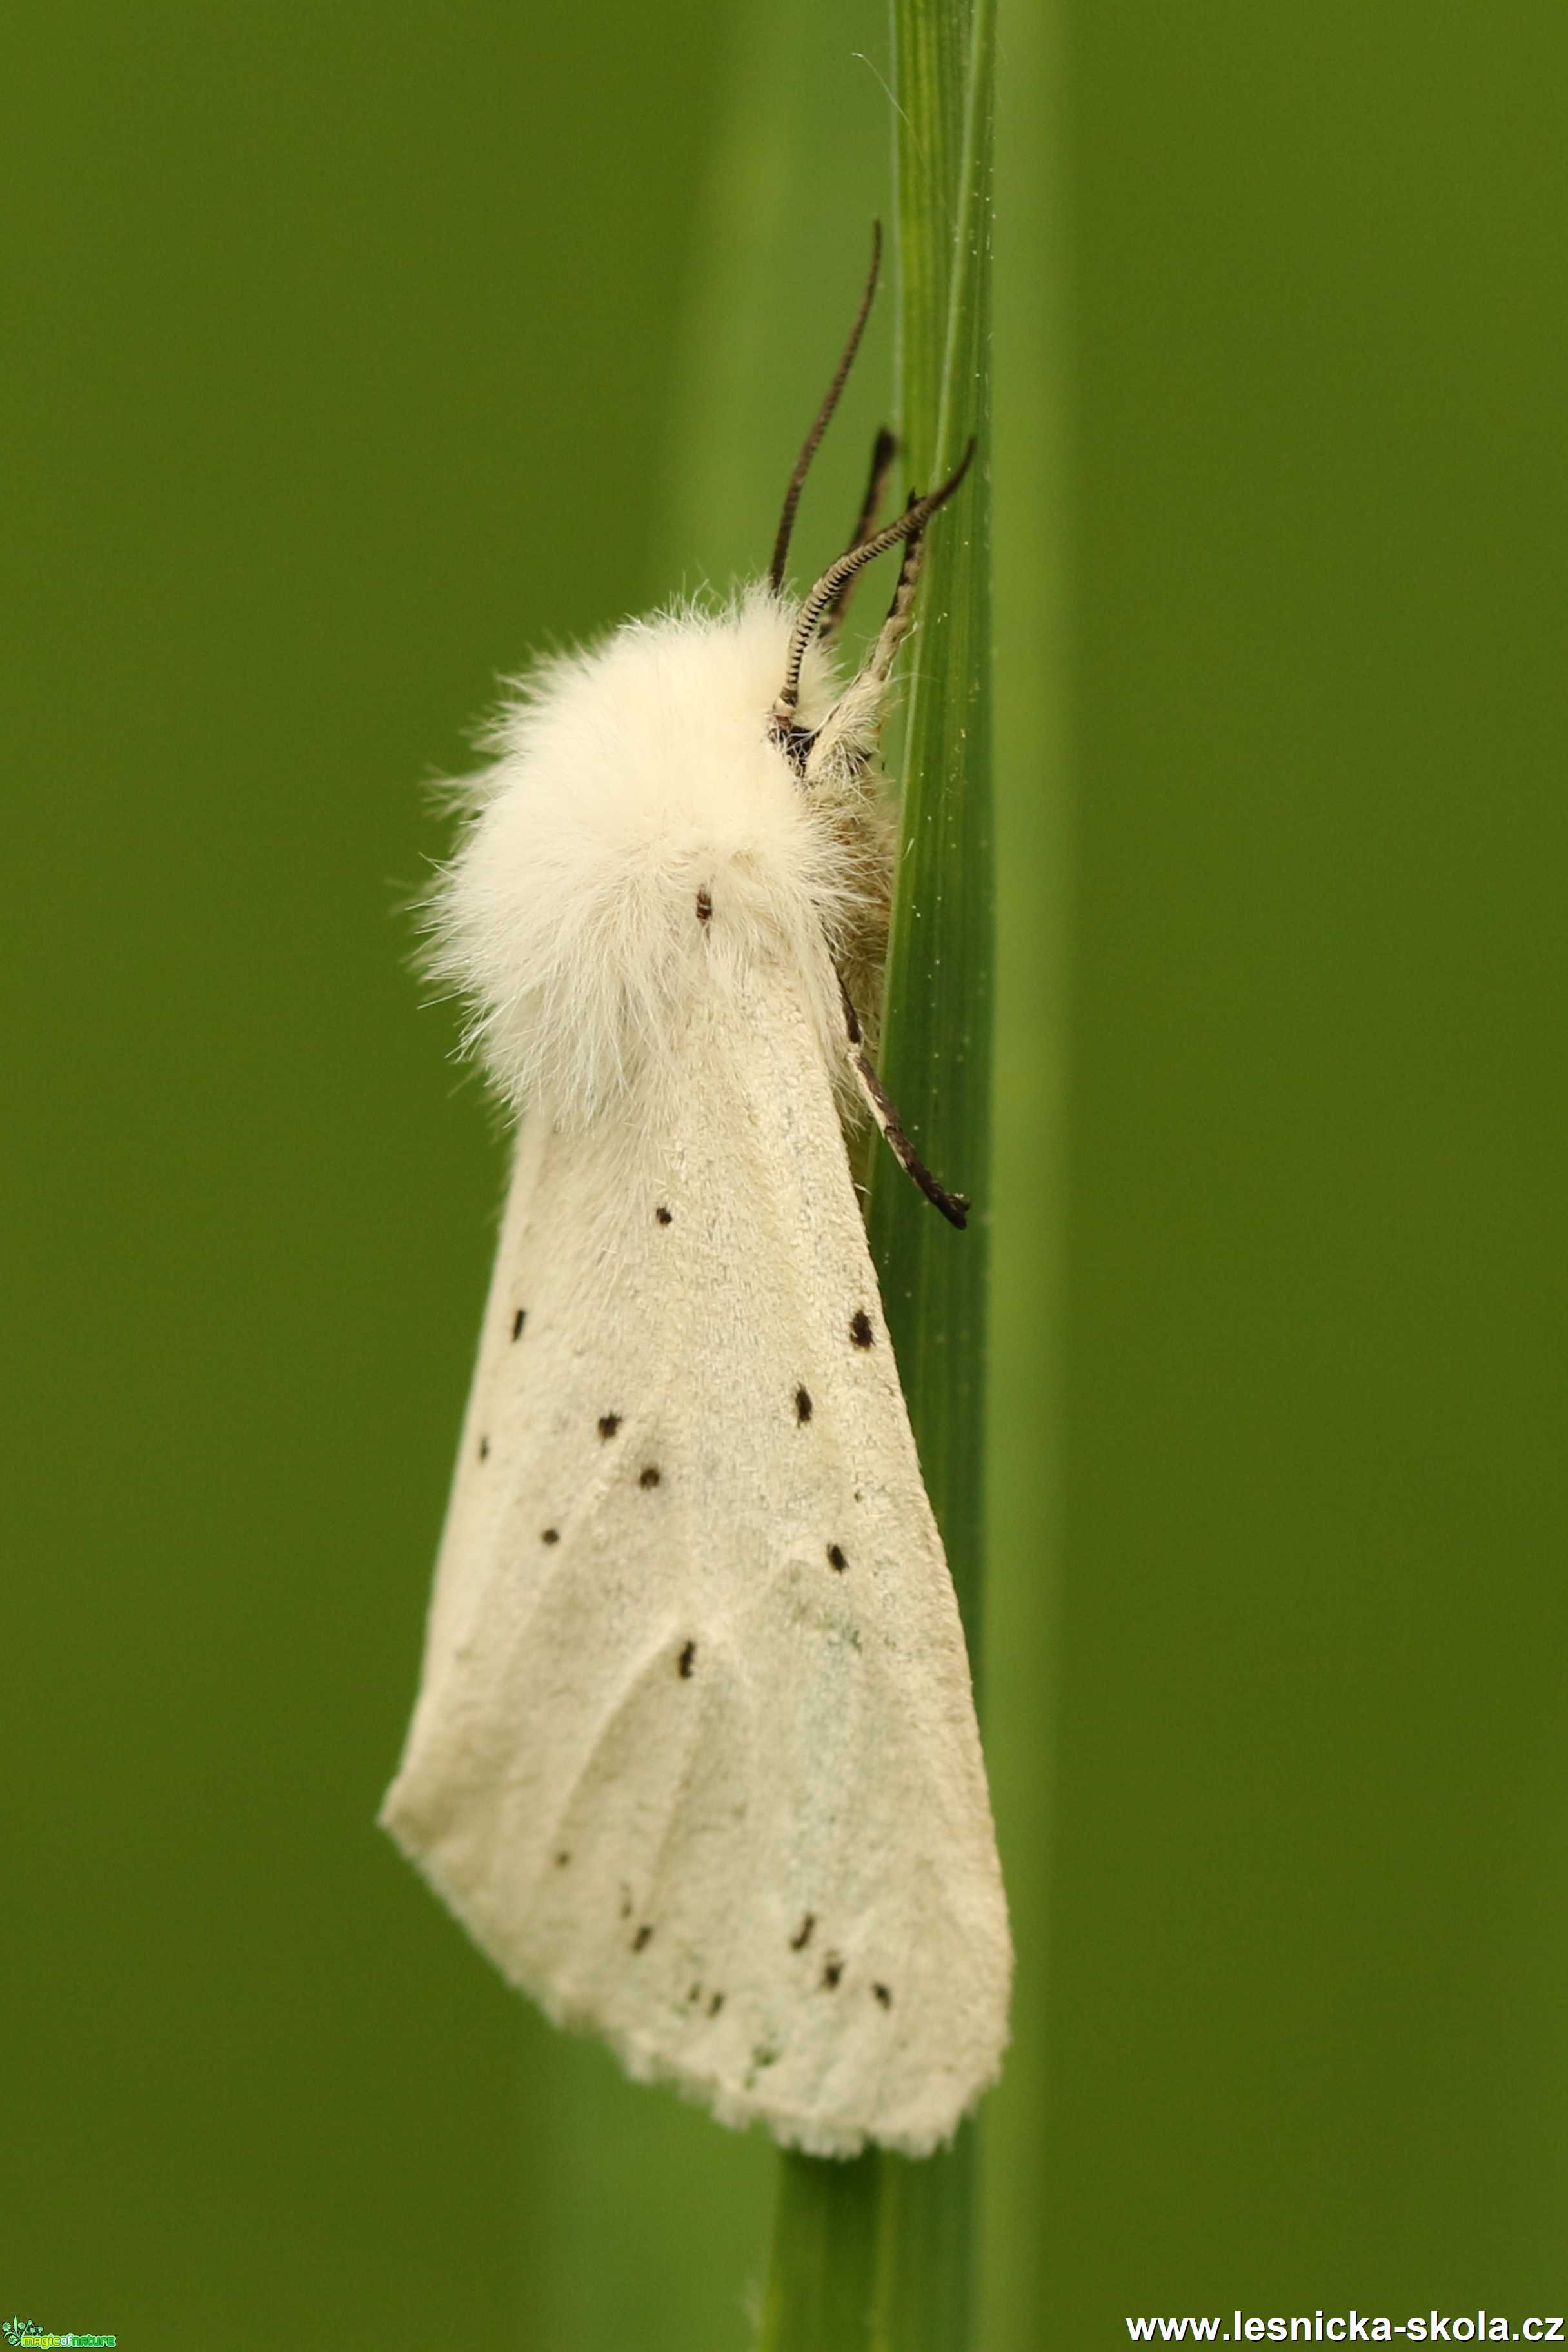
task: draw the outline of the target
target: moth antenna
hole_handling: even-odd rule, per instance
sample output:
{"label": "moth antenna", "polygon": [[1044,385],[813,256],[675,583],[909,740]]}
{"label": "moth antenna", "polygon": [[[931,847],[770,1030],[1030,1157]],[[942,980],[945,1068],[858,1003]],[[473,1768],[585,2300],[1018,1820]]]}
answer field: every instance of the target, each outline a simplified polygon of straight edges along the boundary
{"label": "moth antenna", "polygon": [[[913,609],[924,557],[925,534],[918,532],[906,541],[894,593],[869,658],[815,731],[791,727],[779,738],[807,788],[826,761],[837,754],[845,733],[862,724],[867,685],[874,689],[880,727],[880,701],[888,683],[899,646],[912,625]],[[854,764],[863,768],[863,750]]]}
{"label": "moth antenna", "polygon": [[[873,534],[898,447],[897,438],[885,425],[879,429],[873,446],[867,484],[849,543],[852,548],[858,548]],[[855,582],[846,581],[825,612],[819,633],[820,642],[825,645],[832,640],[843,620]]]}
{"label": "moth antenna", "polygon": [[965,1230],[971,1203],[966,1196],[949,1192],[929,1171],[916,1154],[903,1126],[902,1120],[864,1047],[863,1032],[841,971],[838,976],[844,1024],[846,1056],[858,1088],[878,1129],[904,1170],[924,1194],[956,1229]]}
{"label": "moth antenna", "polygon": [[773,712],[773,730],[779,739],[789,734],[799,698],[800,677],[806,651],[823,615],[851,581],[863,567],[894,545],[916,538],[933,514],[957,490],[972,462],[977,444],[972,436],[956,468],[936,490],[913,499],[902,515],[841,556],[815,585],[800,610],[789,648],[784,682]]}
{"label": "moth antenna", "polygon": [[[901,643],[912,625],[914,604],[924,558],[925,534],[918,530],[906,541],[894,595],[870,656],[816,730],[775,726],[776,736],[808,789],[825,764],[838,755],[846,734],[854,735],[864,728],[868,687],[876,713],[875,728],[881,729],[881,705]],[[863,770],[868,751],[862,741],[853,758],[854,767]],[[820,631],[819,642],[827,643],[832,622],[831,612]],[[906,504],[912,508],[917,501],[913,491]]]}
{"label": "moth antenna", "polygon": [[797,509],[810,466],[833,414],[856,354],[871,309],[879,276],[882,248],[882,229],[880,221],[874,221],[871,265],[857,313],[838,365],[825,396],[803,444],[787,488],[768,572],[769,584],[776,593],[783,588],[788,553]]}

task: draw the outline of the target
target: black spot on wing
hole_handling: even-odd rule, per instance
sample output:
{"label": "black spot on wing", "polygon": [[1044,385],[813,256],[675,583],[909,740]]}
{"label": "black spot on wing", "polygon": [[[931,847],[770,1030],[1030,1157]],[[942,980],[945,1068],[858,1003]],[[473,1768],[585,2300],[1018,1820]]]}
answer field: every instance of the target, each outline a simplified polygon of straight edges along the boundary
{"label": "black spot on wing", "polygon": [[639,1486],[646,1490],[657,1487],[661,1482],[661,1473],[657,1465],[648,1465],[640,1472]]}
{"label": "black spot on wing", "polygon": [[821,1982],[823,1989],[835,1990],[842,1978],[844,1964],[841,1958],[835,1955],[828,1958],[823,1968]]}
{"label": "black spot on wing", "polygon": [[726,1996],[722,1990],[714,1993],[709,2000],[707,2011],[710,2018],[717,2016],[724,2005]]}
{"label": "black spot on wing", "polygon": [[615,1412],[609,1412],[600,1418],[597,1424],[599,1434],[601,1440],[608,1441],[615,1435],[622,1423],[622,1416]]}
{"label": "black spot on wing", "polygon": [[711,893],[706,884],[697,890],[695,902],[697,918],[700,922],[706,924],[711,920],[713,910],[713,902]]}
{"label": "black spot on wing", "polygon": [[662,1226],[668,1226],[672,1222],[672,1213],[667,1206],[661,1204],[655,1208],[655,1219]]}
{"label": "black spot on wing", "polygon": [[512,1328],[512,1339],[515,1343],[522,1336],[526,1320],[526,1310],[518,1307],[515,1314]]}
{"label": "black spot on wing", "polygon": [[483,1461],[488,1458],[490,1448],[488,1435],[481,1435],[478,1442],[477,1451],[478,1460]]}
{"label": "black spot on wing", "polygon": [[867,1313],[862,1307],[856,1310],[850,1322],[850,1333],[853,1345],[862,1349],[869,1349],[873,1343],[873,1329]]}
{"label": "black spot on wing", "polygon": [[555,1855],[555,1864],[558,1868],[569,1866],[571,1857],[569,1850],[559,1850]]}
{"label": "black spot on wing", "polygon": [[552,1546],[559,1541],[559,1532],[555,1527],[549,1527],[542,1531],[541,1541],[548,1546]]}
{"label": "black spot on wing", "polygon": [[810,1938],[815,1924],[815,1914],[806,1913],[797,1932],[790,1939],[790,1948],[797,1951],[804,1949]]}
{"label": "black spot on wing", "polygon": [[826,1549],[826,1556],[831,1567],[837,1571],[841,1572],[846,1570],[848,1564],[846,1556],[841,1547],[835,1542],[828,1545]]}
{"label": "black spot on wing", "polygon": [[890,1988],[883,1983],[877,1982],[873,1985],[872,1990],[876,2000],[884,2009],[890,2009],[893,2004],[893,1995]]}
{"label": "black spot on wing", "polygon": [[803,1385],[797,1388],[794,1400],[798,1423],[804,1424],[811,1420],[813,1409],[812,1400],[807,1389]]}
{"label": "black spot on wing", "polygon": [[633,1953],[640,1953],[644,1950],[653,1938],[654,1932],[653,1927],[649,1924],[643,1924],[638,1929],[632,1940],[631,1948]]}
{"label": "black spot on wing", "polygon": [[693,1671],[696,1651],[695,1640],[687,1639],[679,1655],[677,1670],[681,1678],[689,1678]]}

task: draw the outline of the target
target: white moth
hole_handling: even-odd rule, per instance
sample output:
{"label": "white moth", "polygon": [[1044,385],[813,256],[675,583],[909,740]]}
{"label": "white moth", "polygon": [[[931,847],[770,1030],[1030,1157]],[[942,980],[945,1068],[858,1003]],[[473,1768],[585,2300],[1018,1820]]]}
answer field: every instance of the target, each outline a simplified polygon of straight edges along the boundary
{"label": "white moth", "polygon": [[[852,546],[798,606],[782,587],[789,527],[803,475],[851,362],[875,281],[875,262],[854,332],[792,478],[770,577],[715,614],[684,608],[620,628],[596,649],[549,664],[504,716],[437,901],[437,963],[471,1002],[473,1039],[521,1129],[432,1605],[417,1709],[382,1819],[484,1950],[558,2022],[602,2033],[635,2076],[669,2078],[730,2125],[760,2119],[782,2143],[846,2157],[870,2140],[917,2156],[943,2142],[997,2074],[1007,2034],[1010,1942],[959,1617],[892,1357],[840,1120],[859,1097],[936,1205],[959,1225],[965,1210],[916,1160],[879,1085],[848,992],[881,962],[892,854],[875,756],[879,711],[913,603],[922,527],[964,471],[878,530],[874,506],[894,447],[883,434]],[[841,685],[829,643],[852,575],[903,541],[899,591],[866,667]]]}

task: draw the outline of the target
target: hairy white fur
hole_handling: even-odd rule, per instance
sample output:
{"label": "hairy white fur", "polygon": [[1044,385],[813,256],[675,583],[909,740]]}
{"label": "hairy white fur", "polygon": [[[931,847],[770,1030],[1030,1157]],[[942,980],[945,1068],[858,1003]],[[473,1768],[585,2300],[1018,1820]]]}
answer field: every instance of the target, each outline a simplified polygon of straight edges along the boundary
{"label": "hairy white fur", "polygon": [[[831,1069],[841,1066],[842,1015],[830,955],[859,971],[875,962],[889,887],[889,823],[871,765],[876,700],[842,711],[806,787],[769,730],[797,607],[758,585],[716,613],[686,607],[622,625],[595,648],[552,660],[526,681],[488,734],[497,761],[465,786],[473,821],[434,898],[432,970],[461,991],[471,1006],[469,1038],[507,1106],[538,1105],[561,1128],[576,1129],[661,1087],[695,984],[724,988],[759,961],[781,961],[807,977],[818,1034]],[[813,646],[803,671],[799,723],[811,729],[825,717],[839,687],[828,655]],[[713,920],[693,919],[699,888],[710,896]]]}

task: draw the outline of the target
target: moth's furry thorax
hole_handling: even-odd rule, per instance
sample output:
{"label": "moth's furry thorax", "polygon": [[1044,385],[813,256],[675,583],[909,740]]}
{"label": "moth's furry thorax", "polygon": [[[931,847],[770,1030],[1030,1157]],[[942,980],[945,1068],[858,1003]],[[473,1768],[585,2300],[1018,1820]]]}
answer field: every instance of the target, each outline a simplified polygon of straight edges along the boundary
{"label": "moth's furry thorax", "polygon": [[[685,606],[621,626],[597,646],[549,661],[523,681],[486,735],[495,762],[464,787],[469,822],[431,900],[431,970],[468,1001],[468,1039],[509,1108],[538,1103],[561,1126],[576,1127],[632,1098],[659,1069],[694,990],[723,989],[758,961],[785,961],[804,975],[828,1066],[838,1068],[842,1031],[833,959],[862,994],[883,961],[891,868],[891,824],[875,766],[875,699],[837,714],[832,756],[815,761],[806,784],[769,730],[797,608],[793,602],[756,585],[717,612]],[[840,690],[830,656],[813,646],[803,668],[798,723],[819,727]]]}

